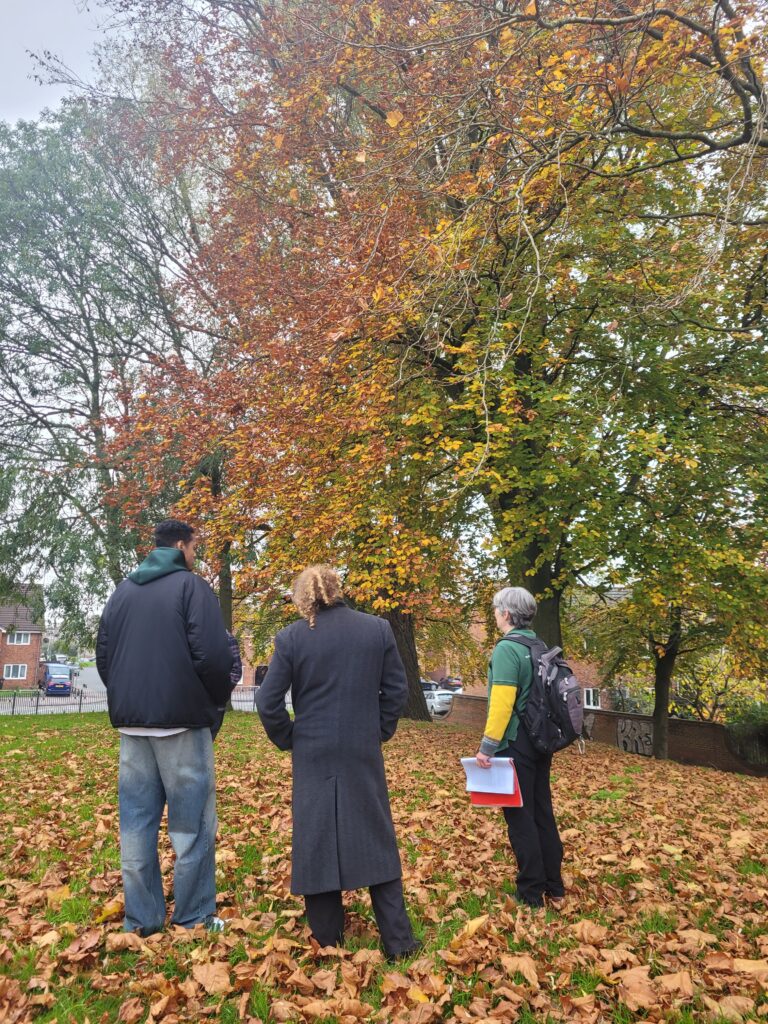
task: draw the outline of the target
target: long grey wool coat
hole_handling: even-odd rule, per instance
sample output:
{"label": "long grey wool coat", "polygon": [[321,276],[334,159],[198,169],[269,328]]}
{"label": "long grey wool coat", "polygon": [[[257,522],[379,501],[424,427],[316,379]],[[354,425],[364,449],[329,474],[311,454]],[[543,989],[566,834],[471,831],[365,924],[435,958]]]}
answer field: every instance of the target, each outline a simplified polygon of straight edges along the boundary
{"label": "long grey wool coat", "polygon": [[[340,604],[319,611],[313,630],[305,619],[294,622],[277,634],[273,659],[256,699],[260,718],[269,737],[278,748],[292,751],[293,789],[292,893],[305,895],[365,887],[401,877],[401,866],[389,803],[381,744],[393,736],[407,697],[407,680],[390,625],[384,620]],[[286,711],[284,697],[290,686],[295,717],[293,723]]]}

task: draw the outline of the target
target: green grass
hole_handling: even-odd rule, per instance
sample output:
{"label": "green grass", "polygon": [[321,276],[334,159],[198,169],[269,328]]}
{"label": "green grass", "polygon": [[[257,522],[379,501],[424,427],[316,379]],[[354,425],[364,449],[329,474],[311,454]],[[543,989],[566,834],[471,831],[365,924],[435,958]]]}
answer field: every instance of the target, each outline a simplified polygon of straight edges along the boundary
{"label": "green grass", "polygon": [[759,861],[746,857],[741,860],[737,866],[738,872],[745,876],[768,876],[768,862]]}
{"label": "green grass", "polygon": [[582,968],[578,968],[572,972],[571,983],[580,995],[590,994],[595,991],[598,986],[604,983],[603,977],[599,973]]}
{"label": "green grass", "polygon": [[658,909],[639,916],[637,924],[639,931],[646,935],[655,934],[666,934],[674,931],[677,925],[677,920],[673,915],[661,913]]}
{"label": "green grass", "polygon": [[636,1019],[633,1013],[623,1004],[619,1004],[613,1009],[611,1017],[612,1024],[632,1024]]}

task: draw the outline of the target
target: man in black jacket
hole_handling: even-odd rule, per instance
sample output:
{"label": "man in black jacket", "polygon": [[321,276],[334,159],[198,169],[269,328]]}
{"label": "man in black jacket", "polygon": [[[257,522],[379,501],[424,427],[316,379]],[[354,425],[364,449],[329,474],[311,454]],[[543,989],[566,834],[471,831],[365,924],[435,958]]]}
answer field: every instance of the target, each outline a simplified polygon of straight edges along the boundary
{"label": "man in black jacket", "polygon": [[115,589],[102,614],[97,639],[97,668],[106,688],[111,724],[121,732],[119,782],[121,861],[125,898],[125,929],[147,935],[163,929],[166,913],[157,846],[159,826],[164,806],[168,804],[168,830],[176,856],[174,871],[174,912],[171,922],[189,928],[201,922],[212,930],[222,930],[223,924],[215,915],[215,873],[214,850],[217,825],[211,727],[218,722],[218,709],[230,697],[232,656],[217,599],[208,584],[192,571],[197,541],[193,528],[176,520],[167,520],[155,526],[155,547],[140,566]]}

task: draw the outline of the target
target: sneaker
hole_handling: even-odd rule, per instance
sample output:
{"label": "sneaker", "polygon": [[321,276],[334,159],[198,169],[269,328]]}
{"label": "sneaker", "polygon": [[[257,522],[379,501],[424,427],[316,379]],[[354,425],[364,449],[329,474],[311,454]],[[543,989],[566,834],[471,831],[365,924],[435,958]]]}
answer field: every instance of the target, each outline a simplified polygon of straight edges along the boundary
{"label": "sneaker", "polygon": [[565,896],[555,896],[545,895],[545,904],[553,910],[555,911],[562,912],[567,907],[567,900]]}
{"label": "sneaker", "polygon": [[218,916],[212,915],[205,919],[203,923],[206,930],[211,933],[221,933],[225,931],[226,927],[226,922]]}

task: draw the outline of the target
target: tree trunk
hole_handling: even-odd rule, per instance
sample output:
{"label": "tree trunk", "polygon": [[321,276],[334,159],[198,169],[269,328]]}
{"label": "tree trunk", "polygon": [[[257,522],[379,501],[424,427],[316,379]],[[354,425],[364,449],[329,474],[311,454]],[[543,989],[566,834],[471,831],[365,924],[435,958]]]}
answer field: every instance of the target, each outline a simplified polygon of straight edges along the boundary
{"label": "tree trunk", "polygon": [[[560,616],[560,608],[562,593],[558,591],[543,599],[537,599],[538,606],[536,616],[532,625],[538,636],[550,646],[562,647],[562,638]],[[534,594],[536,593],[535,585],[531,585],[531,589]]]}
{"label": "tree trunk", "polygon": [[412,616],[396,608],[384,615],[392,627],[400,655],[404,665],[408,682],[408,699],[403,717],[420,721],[431,721],[420,682],[420,675]]}
{"label": "tree trunk", "polygon": [[222,546],[220,557],[219,588],[219,601],[225,628],[231,632],[233,621],[233,591],[230,550],[232,545],[228,541]]}
{"label": "tree trunk", "polygon": [[[532,626],[539,637],[550,646],[562,647],[562,634],[560,617],[562,592],[562,585],[552,582],[559,577],[559,566],[551,560],[541,560],[542,551],[538,541],[534,540],[518,555],[504,558],[510,579],[506,585],[523,587],[531,592],[537,601],[537,613]],[[505,512],[515,508],[515,496],[502,494],[496,500],[495,506],[489,503],[499,534],[503,534]]]}
{"label": "tree trunk", "polygon": [[669,639],[662,645],[651,640],[655,669],[655,698],[653,716],[653,756],[658,759],[668,759],[669,707],[672,677],[681,642],[681,612],[675,608],[671,614],[671,625]]}

